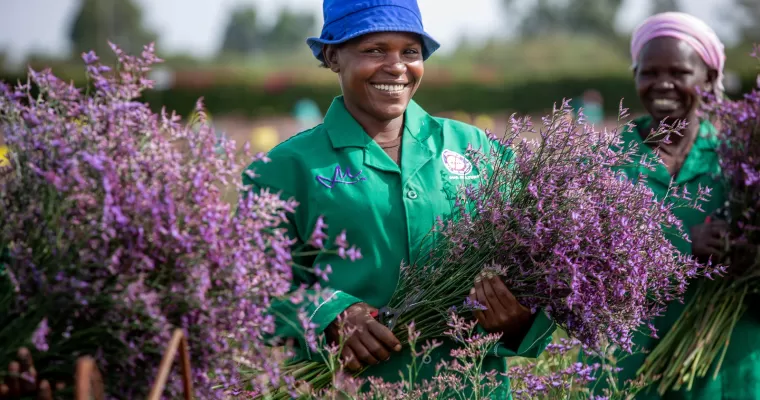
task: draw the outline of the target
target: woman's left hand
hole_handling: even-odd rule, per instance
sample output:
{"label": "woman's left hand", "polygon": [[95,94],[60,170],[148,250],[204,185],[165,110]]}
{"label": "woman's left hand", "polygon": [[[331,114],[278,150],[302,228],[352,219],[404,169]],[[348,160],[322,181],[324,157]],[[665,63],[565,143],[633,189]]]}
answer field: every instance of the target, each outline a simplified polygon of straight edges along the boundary
{"label": "woman's left hand", "polygon": [[476,310],[475,315],[480,325],[489,333],[503,333],[502,342],[509,346],[513,350],[517,348],[530,328],[533,316],[529,309],[521,305],[498,276],[482,277],[475,282],[475,286],[470,293],[470,298],[487,308],[486,310]]}
{"label": "woman's left hand", "polygon": [[748,275],[753,275],[758,273],[757,269],[760,265],[758,262],[758,252],[760,249],[757,244],[751,243],[745,239],[731,240],[731,257],[729,261],[728,271],[728,275],[734,277],[744,277]]}

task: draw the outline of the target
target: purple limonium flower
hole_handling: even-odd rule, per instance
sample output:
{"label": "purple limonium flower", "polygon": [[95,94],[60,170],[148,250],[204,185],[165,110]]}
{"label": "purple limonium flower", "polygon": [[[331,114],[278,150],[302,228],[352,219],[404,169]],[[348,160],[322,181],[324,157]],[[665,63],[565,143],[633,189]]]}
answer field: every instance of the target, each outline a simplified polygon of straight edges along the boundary
{"label": "purple limonium flower", "polygon": [[[295,242],[284,228],[287,216],[295,211],[297,203],[266,190],[252,190],[239,184],[239,173],[255,156],[240,153],[235,142],[217,136],[208,122],[201,102],[196,107],[197,120],[185,125],[177,114],[164,110],[155,112],[139,99],[152,84],[146,75],[157,61],[152,44],[136,57],[111,46],[118,57],[118,68],[109,68],[92,52],[82,55],[91,87],[89,93],[56,77],[50,70],[29,72],[29,80],[16,86],[0,85],[0,130],[14,162],[0,180],[0,250],[8,251],[7,271],[17,292],[17,303],[47,311],[47,317],[30,337],[40,351],[54,346],[47,341],[68,337],[67,348],[94,355],[105,376],[107,390],[118,397],[143,398],[156,377],[158,365],[175,329],[182,329],[188,336],[195,397],[206,399],[225,398],[227,389],[242,386],[240,360],[244,358],[247,369],[273,383],[283,381],[264,339],[274,331],[274,317],[267,312],[273,299],[300,295],[291,291]],[[182,391],[181,380],[171,378],[165,394],[177,398]],[[311,242],[321,247],[326,226],[321,219]],[[340,237],[337,243],[354,259],[360,255]],[[313,332],[307,317],[298,326]],[[225,198],[231,193],[241,193],[233,203]]]}
{"label": "purple limonium flower", "polygon": [[[571,335],[590,347],[607,341],[630,351],[633,334],[663,312],[665,304],[683,297],[689,280],[699,276],[720,274],[723,267],[701,265],[687,255],[680,254],[667,235],[684,235],[682,224],[673,214],[678,207],[698,208],[709,195],[709,188],[701,188],[697,194],[679,190],[676,196],[658,199],[639,177],[637,182],[624,173],[626,168],[639,168],[651,161],[638,157],[636,146],[624,146],[621,135],[627,124],[615,130],[598,131],[574,116],[566,100],[543,119],[540,128],[534,128],[529,118],[512,117],[506,137],[492,140],[489,146],[469,149],[467,156],[479,161],[478,170],[493,171],[478,184],[461,188],[456,209],[450,218],[437,224],[438,240],[427,253],[434,272],[424,280],[431,286],[420,290],[433,293],[436,285],[452,288],[446,295],[466,297],[474,279],[481,273],[501,276],[506,285],[522,304],[535,312],[544,312]],[[662,125],[654,135],[663,136],[680,127]],[[621,120],[627,119],[627,111],[621,106]],[[527,133],[538,139],[524,139]],[[454,286],[453,280],[464,282]]]}
{"label": "purple limonium flower", "polygon": [[325,247],[324,240],[328,237],[325,231],[329,227],[324,221],[323,217],[318,217],[312,234],[309,240],[309,244],[319,249],[323,249]]}
{"label": "purple limonium flower", "polygon": [[47,341],[47,336],[49,335],[50,331],[47,318],[44,318],[39,324],[32,336],[32,344],[40,351],[46,351],[49,349],[49,345]]}

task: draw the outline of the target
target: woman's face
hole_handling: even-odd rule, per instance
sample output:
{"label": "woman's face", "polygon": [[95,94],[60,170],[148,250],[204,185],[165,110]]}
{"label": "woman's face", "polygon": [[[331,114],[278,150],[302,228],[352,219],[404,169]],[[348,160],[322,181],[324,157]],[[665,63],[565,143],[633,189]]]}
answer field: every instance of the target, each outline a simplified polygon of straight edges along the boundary
{"label": "woman's face", "polygon": [[389,121],[402,116],[409,102],[419,86],[424,73],[421,40],[417,34],[399,32],[384,32],[364,35],[338,47],[326,46],[324,53],[327,66],[338,74],[345,103],[352,112],[359,112],[378,121]]}
{"label": "woman's face", "polygon": [[679,39],[667,37],[660,37],[650,41],[645,45],[640,54],[637,67],[634,73],[636,86],[642,104],[653,118],[658,121],[665,119],[685,119],[691,116],[700,104],[701,97],[696,88],[700,87],[704,90],[712,90],[717,76],[717,71],[709,69],[696,52],[689,44]]}

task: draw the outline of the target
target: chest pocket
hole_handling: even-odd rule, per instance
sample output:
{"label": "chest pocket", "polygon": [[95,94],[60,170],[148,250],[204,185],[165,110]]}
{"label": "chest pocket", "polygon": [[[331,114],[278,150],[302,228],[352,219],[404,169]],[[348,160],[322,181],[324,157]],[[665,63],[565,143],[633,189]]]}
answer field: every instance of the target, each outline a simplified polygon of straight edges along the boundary
{"label": "chest pocket", "polygon": [[[396,174],[379,172],[360,166],[337,166],[320,170],[315,170],[309,200],[315,202],[318,206],[317,212],[336,223],[349,227],[353,227],[352,220],[366,220],[370,218],[388,218],[393,208],[393,192],[400,193],[400,177]],[[344,171],[343,176],[333,180],[333,174],[338,170]]]}

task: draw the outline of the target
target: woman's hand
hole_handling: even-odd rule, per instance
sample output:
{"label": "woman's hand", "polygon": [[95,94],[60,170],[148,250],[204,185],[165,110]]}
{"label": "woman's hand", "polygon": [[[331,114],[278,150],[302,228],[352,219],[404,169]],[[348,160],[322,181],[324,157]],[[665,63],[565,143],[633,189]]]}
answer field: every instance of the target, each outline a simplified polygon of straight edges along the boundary
{"label": "woman's hand", "polygon": [[728,263],[728,274],[734,277],[740,277],[752,274],[752,275],[757,274],[757,270],[760,265],[760,260],[758,256],[759,246],[756,244],[751,243],[745,238],[741,238],[736,240],[731,241],[730,248],[730,253]]}
{"label": "woman's hand", "polygon": [[[40,400],[53,400],[53,391],[48,381],[46,380],[39,381],[29,349],[22,348],[18,350],[17,361],[10,362],[7,368],[7,376],[4,383],[0,385],[0,400],[9,400],[24,397],[34,396]],[[60,391],[63,387],[63,383],[58,383],[55,388]]]}
{"label": "woman's hand", "polygon": [[503,333],[502,342],[509,346],[513,350],[517,348],[530,328],[533,316],[529,309],[521,305],[498,276],[479,278],[470,293],[470,298],[487,308],[486,310],[476,310],[475,315],[479,323],[487,332],[492,333],[498,332]]}
{"label": "woman's hand", "polygon": [[725,245],[729,227],[726,221],[720,220],[713,220],[699,225],[693,226],[690,231],[692,244],[692,255],[699,261],[704,263],[710,260],[714,262],[719,262],[725,255]]}
{"label": "woman's hand", "polygon": [[378,311],[365,303],[357,303],[346,309],[340,318],[329,325],[325,332],[328,340],[332,343],[338,343],[341,335],[341,322],[343,331],[355,331],[352,335],[344,341],[341,357],[349,370],[357,371],[368,365],[374,365],[389,359],[392,352],[399,352],[402,347],[399,341],[391,331],[372,317],[371,313]]}

